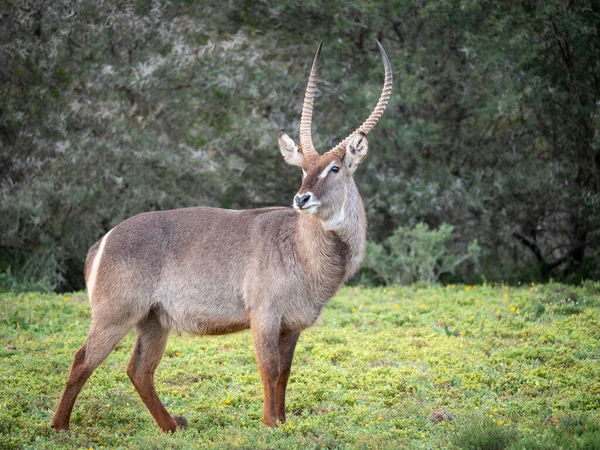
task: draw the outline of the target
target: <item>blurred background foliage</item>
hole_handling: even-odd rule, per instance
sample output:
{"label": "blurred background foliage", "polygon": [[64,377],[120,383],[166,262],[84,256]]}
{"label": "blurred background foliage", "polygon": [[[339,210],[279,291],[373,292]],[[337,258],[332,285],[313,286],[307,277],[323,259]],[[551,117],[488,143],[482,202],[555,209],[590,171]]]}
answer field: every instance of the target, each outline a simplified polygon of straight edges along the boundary
{"label": "blurred background foliage", "polygon": [[[275,143],[280,130],[297,137],[302,97],[313,55],[320,38],[324,44],[313,129],[316,148],[324,152],[365,120],[379,96],[383,74],[374,39],[381,40],[394,66],[395,88],[388,110],[370,138],[370,155],[355,176],[368,211],[370,254],[360,281],[385,282],[376,264],[408,266],[397,259],[394,236],[419,236],[436,243],[430,252],[466,260],[448,272],[429,254],[413,264],[446,281],[559,279],[572,282],[600,276],[600,3],[593,1],[369,1],[343,2],[330,0],[294,1],[124,1],[116,2],[5,0],[0,7],[0,277],[3,286],[32,285],[68,290],[83,288],[83,264],[87,248],[115,225],[135,213],[197,205],[244,208],[289,204],[301,181],[297,169],[284,165]],[[390,278],[414,280],[414,273]]]}

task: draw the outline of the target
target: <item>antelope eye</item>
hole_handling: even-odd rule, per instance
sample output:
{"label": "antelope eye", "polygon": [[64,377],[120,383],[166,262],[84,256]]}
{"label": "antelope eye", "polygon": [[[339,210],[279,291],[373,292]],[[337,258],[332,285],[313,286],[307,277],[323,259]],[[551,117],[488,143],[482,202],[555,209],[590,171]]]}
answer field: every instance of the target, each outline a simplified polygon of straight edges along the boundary
{"label": "antelope eye", "polygon": [[333,166],[332,168],[331,166],[330,172],[337,173],[339,172],[340,168],[337,166]]}

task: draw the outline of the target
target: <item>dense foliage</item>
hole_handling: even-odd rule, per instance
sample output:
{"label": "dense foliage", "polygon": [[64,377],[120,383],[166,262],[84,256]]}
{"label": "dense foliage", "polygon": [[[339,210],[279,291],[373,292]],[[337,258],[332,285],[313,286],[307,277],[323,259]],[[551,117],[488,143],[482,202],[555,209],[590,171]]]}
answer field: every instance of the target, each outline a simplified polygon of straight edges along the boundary
{"label": "dense foliage", "polygon": [[125,373],[135,339],[130,333],[87,381],[74,407],[70,432],[55,435],[49,425],[63,388],[73,355],[85,338],[89,324],[89,308],[86,294],[0,294],[0,366],[0,449],[73,449],[77,448],[184,449],[368,449],[569,449],[599,449],[600,440],[600,346],[600,284],[588,282],[578,287],[555,284],[514,287],[495,285],[429,287],[343,288],[327,307],[319,323],[302,334],[297,347],[288,390],[288,423],[272,431],[262,425],[262,388],[249,332],[213,337],[171,336],[156,376],[157,391],[171,413],[185,415],[190,427],[173,435],[161,433]]}
{"label": "dense foliage", "polygon": [[443,274],[454,274],[458,267],[466,261],[476,262],[480,253],[480,248],[476,240],[469,244],[466,254],[455,254],[450,252],[448,246],[454,231],[453,227],[447,224],[442,224],[438,230],[430,230],[426,224],[420,223],[413,227],[398,227],[392,235],[381,244],[367,242],[366,257],[364,263],[365,271],[372,270],[374,274],[369,274],[370,278],[378,278],[387,285],[394,283],[407,285],[420,281],[435,285]]}
{"label": "dense foliage", "polygon": [[370,240],[384,245],[397,228],[424,223],[434,231],[447,222],[455,228],[450,252],[460,256],[476,238],[482,250],[479,264],[462,265],[455,276],[466,281],[478,277],[511,281],[552,277],[570,280],[599,276],[600,218],[600,4],[592,0],[559,0],[520,2],[308,1],[219,2],[157,1],[114,2],[7,0],[0,7],[0,268],[4,279],[48,283],[61,290],[81,288],[83,262],[87,248],[118,222],[138,212],[195,205],[241,208],[288,204],[301,179],[297,169],[285,166],[275,146],[278,132],[296,133],[308,68],[319,39],[325,40],[313,135],[318,151],[336,143],[365,119],[378,97],[383,73],[374,42],[377,37],[385,46],[395,69],[395,89],[389,109],[371,136],[371,153],[355,177],[368,208]]}

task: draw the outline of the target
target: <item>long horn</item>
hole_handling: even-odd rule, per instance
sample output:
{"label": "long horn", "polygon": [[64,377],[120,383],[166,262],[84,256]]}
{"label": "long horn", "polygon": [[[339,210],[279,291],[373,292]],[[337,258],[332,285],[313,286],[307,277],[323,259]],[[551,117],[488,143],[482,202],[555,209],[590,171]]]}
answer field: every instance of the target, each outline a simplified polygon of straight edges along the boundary
{"label": "long horn", "polygon": [[316,81],[318,60],[321,52],[323,41],[321,41],[313,62],[305,95],[300,124],[300,146],[305,156],[311,153],[317,153],[313,146],[311,130],[314,98],[316,86]]}
{"label": "long horn", "polygon": [[391,63],[384,49],[377,39],[377,45],[381,54],[385,70],[385,74],[384,83],[381,95],[375,108],[366,121],[358,128],[330,151],[342,158],[344,157],[347,145],[352,137],[358,132],[362,132],[366,135],[374,128],[382,116],[388,104],[391,95],[393,80]]}

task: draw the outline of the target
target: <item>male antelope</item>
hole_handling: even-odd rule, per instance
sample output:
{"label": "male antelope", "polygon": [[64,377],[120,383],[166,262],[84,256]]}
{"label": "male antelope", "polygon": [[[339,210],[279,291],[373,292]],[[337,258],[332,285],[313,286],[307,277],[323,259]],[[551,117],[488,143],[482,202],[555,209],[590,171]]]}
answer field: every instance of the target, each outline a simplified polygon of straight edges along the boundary
{"label": "male antelope", "polygon": [[86,342],[76,353],[61,401],[52,421],[55,431],[67,430],[73,405],[84,383],[130,329],[136,327],[137,339],[127,373],[161,430],[174,431],[178,427],[157,396],[153,381],[154,373],[163,354],[170,331],[210,335],[231,333],[250,328],[264,388],[264,423],[272,428],[285,421],[285,394],[295,347],[301,331],[313,324],[327,302],[345,281],[358,270],[364,255],[366,224],[364,207],[352,175],[368,152],[367,135],[381,118],[391,95],[393,70],[383,47],[377,42],[385,67],[385,81],[380,99],[368,119],[353,133],[335,147],[321,156],[315,150],[310,133],[320,45],[313,63],[303,105],[300,127],[300,147],[282,132],[279,137],[280,150],[286,162],[303,168],[303,182],[293,201],[293,208],[277,207],[238,211],[199,207],[139,214],[117,225],[89,250],[85,266],[86,285],[92,308],[92,322]]}

